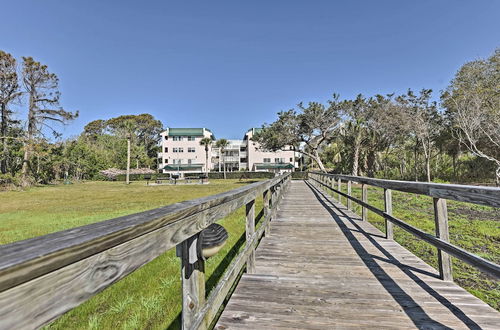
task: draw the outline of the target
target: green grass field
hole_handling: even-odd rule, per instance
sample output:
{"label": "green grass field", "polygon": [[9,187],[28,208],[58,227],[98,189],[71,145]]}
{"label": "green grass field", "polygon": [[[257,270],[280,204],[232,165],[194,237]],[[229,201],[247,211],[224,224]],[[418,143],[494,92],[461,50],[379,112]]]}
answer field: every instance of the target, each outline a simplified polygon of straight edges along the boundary
{"label": "green grass field", "polygon": [[[162,206],[173,203],[218,193],[239,187],[254,181],[222,180],[212,180],[210,185],[148,186],[141,182],[134,182],[130,186],[117,182],[89,182],[80,184],[33,188],[27,191],[13,191],[0,193],[0,245],[45,234]],[[180,328],[179,319],[181,308],[180,262],[175,255],[175,248],[167,252],[63,316],[47,327],[55,329],[132,329],[147,328],[151,329]],[[207,261],[206,267],[207,291],[213,288],[234,256],[244,247],[245,223],[244,207],[219,222],[229,231],[229,238],[225,246],[218,254]],[[256,200],[256,217],[262,213],[262,198]]]}
{"label": "green grass field", "polygon": [[[500,264],[500,209],[454,201],[448,201],[448,207],[450,242],[495,263]],[[435,234],[433,202],[431,197],[393,191],[393,215],[402,220],[430,234]],[[454,281],[464,288],[496,309],[500,311],[500,281],[495,280],[456,258],[452,258]],[[418,239],[411,234],[394,225],[394,237],[396,241],[432,266],[437,269],[437,250],[433,246]],[[383,189],[372,187],[368,188],[368,203],[380,209],[384,209]],[[385,233],[385,222],[383,218],[371,212],[368,212],[368,221],[373,224],[381,231]],[[352,192],[354,197],[361,199],[361,187],[353,184]],[[353,207],[356,214],[361,214],[361,207],[354,202]],[[333,198],[337,198],[338,194],[332,193]],[[342,204],[347,203],[342,196]]]}
{"label": "green grass field", "polygon": [[[0,192],[0,245],[16,241],[162,206],[173,203],[218,193],[236,188],[248,183],[235,180],[212,180],[211,185],[161,186],[146,186],[141,182],[135,182],[128,186],[119,182],[90,182],[79,184],[32,188],[27,191]],[[60,329],[101,329],[105,328],[128,329],[146,328],[151,329],[179,328],[179,319],[181,304],[180,264],[174,250],[170,250],[51,324],[47,328]],[[450,235],[453,243],[496,263],[500,263],[500,210],[476,205],[449,201]],[[221,252],[208,260],[206,268],[207,291],[213,288],[234,256],[244,247],[245,216],[242,208],[219,222],[229,231],[229,241]],[[394,215],[429,233],[434,233],[432,201],[429,197],[393,192],[393,203]],[[454,277],[456,282],[500,311],[500,284],[457,259],[453,259]],[[437,266],[436,249],[395,226],[395,240],[433,266]],[[383,193],[381,189],[369,188],[369,203],[383,209]],[[384,232],[384,221],[370,211],[368,220]],[[256,214],[260,215],[262,208],[262,199],[257,199]],[[360,197],[361,192],[358,186],[353,186],[353,196]],[[359,215],[361,210],[356,206]]]}

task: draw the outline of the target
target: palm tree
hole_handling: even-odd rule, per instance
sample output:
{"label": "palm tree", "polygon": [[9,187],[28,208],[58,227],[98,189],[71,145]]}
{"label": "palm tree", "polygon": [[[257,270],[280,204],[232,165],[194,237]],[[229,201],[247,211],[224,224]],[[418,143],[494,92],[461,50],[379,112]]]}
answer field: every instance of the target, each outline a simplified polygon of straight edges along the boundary
{"label": "palm tree", "polygon": [[229,141],[225,139],[218,139],[216,143],[216,147],[219,148],[219,153],[220,157],[219,158],[219,163],[222,159],[223,165],[224,180],[225,178],[226,180],[226,171],[225,164],[223,156],[225,149],[229,144]]}
{"label": "palm tree", "polygon": [[209,145],[210,147],[212,143],[212,139],[207,137],[200,139],[200,145],[205,147],[206,157],[206,174],[208,178],[209,166],[208,161],[209,157],[209,153],[208,155],[209,149]]}

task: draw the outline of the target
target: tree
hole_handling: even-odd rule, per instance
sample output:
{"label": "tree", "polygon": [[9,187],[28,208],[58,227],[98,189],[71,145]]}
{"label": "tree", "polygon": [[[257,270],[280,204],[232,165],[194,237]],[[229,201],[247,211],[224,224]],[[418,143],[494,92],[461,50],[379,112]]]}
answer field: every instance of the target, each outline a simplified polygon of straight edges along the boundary
{"label": "tree", "polygon": [[27,128],[25,142],[23,163],[22,170],[22,181],[24,186],[29,183],[28,173],[32,149],[37,135],[43,135],[43,129],[47,128],[55,135],[59,134],[49,123],[54,122],[64,124],[78,116],[78,111],[74,112],[70,112],[63,109],[60,105],[60,93],[58,89],[58,77],[54,73],[50,73],[47,66],[36,61],[31,57],[23,57],[23,64],[22,73],[23,85],[29,97]]}
{"label": "tree", "polygon": [[225,147],[226,149],[230,142],[225,139],[218,139],[216,143],[216,147],[219,148],[219,153],[220,157],[219,158],[219,162],[222,161],[223,167],[224,179],[226,179],[226,168],[224,158]]}
{"label": "tree", "polygon": [[321,159],[319,152],[320,147],[326,142],[333,138],[337,131],[340,121],[339,111],[341,104],[338,100],[338,95],[334,94],[333,99],[329,101],[327,106],[316,102],[310,102],[306,108],[301,102],[298,106],[300,113],[293,109],[286,111],[279,112],[277,120],[271,124],[267,125],[263,125],[262,130],[254,135],[252,139],[260,144],[261,148],[266,150],[275,151],[291,146],[297,151],[309,157],[316,162],[321,171],[326,172],[326,170]]}
{"label": "tree", "polygon": [[209,158],[209,148],[212,144],[212,139],[207,137],[200,139],[200,145],[204,147],[206,155],[206,174],[208,178],[209,166],[208,160]]}
{"label": "tree", "polygon": [[19,87],[18,78],[16,67],[16,59],[10,54],[0,50],[0,138],[2,142],[2,149],[0,152],[0,172],[4,175],[7,171],[8,151],[9,127],[15,122],[12,118],[12,112],[9,108],[10,103],[19,97],[21,94]]}
{"label": "tree", "polygon": [[478,157],[485,159],[495,164],[496,168],[495,175],[496,184],[500,186],[500,88],[500,49],[496,49],[493,55],[485,60],[481,59],[467,63],[461,67],[442,97],[443,103],[447,110],[447,115],[453,126],[455,134],[471,153]]}
{"label": "tree", "polygon": [[407,93],[397,97],[397,100],[406,116],[405,120],[408,132],[415,138],[415,151],[417,154],[418,146],[421,146],[425,160],[425,170],[428,183],[431,181],[431,174],[430,161],[433,155],[434,148],[437,140],[440,135],[442,127],[442,119],[438,111],[436,102],[431,101],[432,89],[422,89],[417,96],[410,88]]}

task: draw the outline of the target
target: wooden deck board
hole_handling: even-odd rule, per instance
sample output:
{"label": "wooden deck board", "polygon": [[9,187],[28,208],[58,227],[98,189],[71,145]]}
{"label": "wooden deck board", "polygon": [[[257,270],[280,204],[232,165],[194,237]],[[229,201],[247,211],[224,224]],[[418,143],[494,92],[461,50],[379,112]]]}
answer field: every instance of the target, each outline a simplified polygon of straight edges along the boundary
{"label": "wooden deck board", "polygon": [[216,325],[216,329],[327,329],[362,328],[407,329],[415,328],[438,329],[500,329],[500,313],[455,284],[439,280],[437,271],[394,241],[385,239],[383,233],[318,190],[302,181],[292,182],[279,207],[277,218],[271,222],[271,236],[264,238],[256,251],[255,274],[244,274]]}

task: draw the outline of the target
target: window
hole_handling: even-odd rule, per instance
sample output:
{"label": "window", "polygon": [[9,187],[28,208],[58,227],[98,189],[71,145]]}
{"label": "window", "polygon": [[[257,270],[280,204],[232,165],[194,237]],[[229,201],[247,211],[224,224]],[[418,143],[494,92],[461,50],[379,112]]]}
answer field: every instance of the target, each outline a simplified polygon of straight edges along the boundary
{"label": "window", "polygon": [[181,153],[183,152],[183,148],[178,148],[178,152]]}
{"label": "window", "polygon": [[188,136],[187,139],[189,141],[195,141],[196,139],[196,137],[194,136]]}
{"label": "window", "polygon": [[173,152],[176,153],[182,153],[183,152],[183,148],[173,148]]}
{"label": "window", "polygon": [[182,159],[173,159],[173,164],[175,165],[182,164]]}
{"label": "window", "polygon": [[182,141],[182,136],[173,136],[173,141]]}
{"label": "window", "polygon": [[165,153],[168,153],[168,147],[165,147],[164,150]]}
{"label": "window", "polygon": [[195,152],[195,148],[193,147],[188,147],[188,153],[194,153]]}
{"label": "window", "polygon": [[168,164],[168,159],[165,159],[164,162],[166,164]]}
{"label": "window", "polygon": [[271,159],[269,158],[264,158],[263,161],[265,163],[270,163],[271,161]]}
{"label": "window", "polygon": [[291,156],[290,161],[291,162],[293,162],[293,158]]}
{"label": "window", "polygon": [[168,140],[168,136],[165,136],[165,140]]}
{"label": "window", "polygon": [[158,158],[158,163],[161,164],[163,160],[162,158]]}
{"label": "window", "polygon": [[192,159],[188,159],[188,164],[192,164]]}

